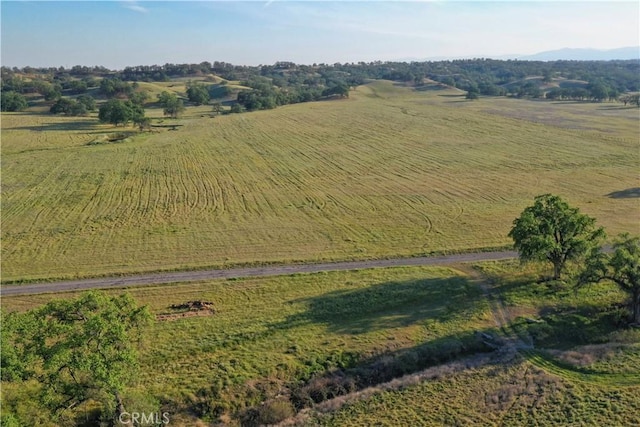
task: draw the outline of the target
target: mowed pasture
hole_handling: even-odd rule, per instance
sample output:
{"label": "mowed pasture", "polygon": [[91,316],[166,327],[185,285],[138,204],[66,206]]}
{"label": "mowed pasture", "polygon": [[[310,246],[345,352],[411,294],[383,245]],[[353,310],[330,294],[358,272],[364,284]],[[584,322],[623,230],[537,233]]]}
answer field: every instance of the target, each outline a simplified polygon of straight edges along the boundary
{"label": "mowed pasture", "polygon": [[[374,82],[352,91],[349,99],[290,105],[273,110],[211,118],[211,107],[188,108],[178,130],[141,134],[117,143],[86,145],[100,137],[123,129],[97,123],[96,118],[57,118],[40,109],[2,115],[2,281],[30,280],[262,262],[316,261],[421,255],[441,251],[465,251],[509,245],[506,235],[514,218],[540,193],[556,193],[598,220],[611,235],[625,231],[637,233],[640,202],[632,189],[639,187],[637,169],[640,158],[637,109],[612,109],[606,104],[551,104],[552,120],[541,120],[537,102],[486,98],[469,103],[455,91],[416,91],[386,82]],[[147,109],[149,117],[160,117],[162,111]],[[576,117],[582,117],[582,126],[575,126]]]}

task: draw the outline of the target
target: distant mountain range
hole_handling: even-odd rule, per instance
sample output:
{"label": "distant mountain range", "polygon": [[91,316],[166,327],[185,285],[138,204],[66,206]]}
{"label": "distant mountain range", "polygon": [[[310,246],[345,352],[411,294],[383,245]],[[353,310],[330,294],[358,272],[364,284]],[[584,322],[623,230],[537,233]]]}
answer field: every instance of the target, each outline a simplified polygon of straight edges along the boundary
{"label": "distant mountain range", "polygon": [[482,55],[450,56],[441,56],[424,58],[420,59],[416,58],[404,58],[398,60],[402,62],[409,62],[438,61],[458,59],[490,58],[500,60],[511,60],[516,59],[520,60],[541,61],[570,60],[619,60],[640,59],[640,46],[632,46],[606,50],[587,48],[566,48],[541,52],[535,54],[529,55],[510,54],[506,55]]}
{"label": "distant mountain range", "polygon": [[565,60],[617,60],[640,59],[640,45],[633,47],[626,47],[608,50],[604,50],[585,48],[565,48],[557,50],[546,51],[531,55],[517,56],[516,58],[520,60],[544,61]]}

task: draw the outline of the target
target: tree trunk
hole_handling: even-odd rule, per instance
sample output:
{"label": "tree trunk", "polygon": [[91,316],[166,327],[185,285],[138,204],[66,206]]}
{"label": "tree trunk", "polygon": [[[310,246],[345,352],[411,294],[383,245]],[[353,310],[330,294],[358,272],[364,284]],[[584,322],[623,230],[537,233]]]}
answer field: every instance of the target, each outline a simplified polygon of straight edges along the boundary
{"label": "tree trunk", "polygon": [[633,291],[632,296],[631,311],[632,309],[632,323],[636,325],[640,326],[640,287],[636,287]]}
{"label": "tree trunk", "polygon": [[553,278],[555,280],[559,280],[561,275],[562,265],[562,263],[560,262],[554,262],[553,265],[554,269]]}
{"label": "tree trunk", "polygon": [[116,407],[114,425],[117,426],[133,426],[131,419],[128,414],[124,415],[126,412],[122,399],[117,391],[115,394],[116,403]]}

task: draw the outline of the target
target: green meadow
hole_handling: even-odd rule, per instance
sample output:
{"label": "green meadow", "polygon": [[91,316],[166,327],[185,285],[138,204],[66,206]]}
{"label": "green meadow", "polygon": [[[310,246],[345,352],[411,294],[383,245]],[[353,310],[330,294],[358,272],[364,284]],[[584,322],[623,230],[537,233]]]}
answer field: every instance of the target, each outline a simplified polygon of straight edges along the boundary
{"label": "green meadow", "polygon": [[386,426],[409,425],[499,425],[512,426],[531,425],[543,426],[566,425],[637,425],[640,419],[640,331],[616,326],[622,296],[614,286],[605,284],[584,288],[577,292],[569,285],[540,281],[541,266],[530,266],[523,268],[516,261],[476,264],[496,302],[503,305],[507,323],[501,331],[504,336],[515,335],[527,344],[515,357],[505,356],[480,364],[472,361],[445,364],[363,391],[328,401],[298,415],[296,425],[357,426],[377,425]]}
{"label": "green meadow", "polygon": [[[349,99],[292,105],[251,113],[214,116],[210,106],[188,108],[181,120],[163,120],[160,108],[146,109],[155,124],[182,124],[174,131],[163,127],[147,133],[99,124],[95,117],[55,117],[38,105],[22,113],[2,113],[2,281],[7,282],[268,262],[339,260],[422,255],[436,252],[482,250],[511,244],[506,236],[512,221],[537,194],[554,192],[596,219],[612,235],[625,231],[636,232],[640,198],[630,196],[638,185],[638,108],[619,108],[619,104],[553,102],[484,98],[470,103],[457,90],[415,90],[384,81],[376,81],[352,90]],[[149,84],[145,91],[183,90],[184,82]]]}
{"label": "green meadow", "polygon": [[[603,284],[574,291],[572,286],[537,280],[547,269],[534,265],[523,268],[516,262],[496,262],[450,268],[389,268],[146,287],[127,290],[139,304],[146,304],[160,319],[143,330],[140,354],[140,375],[126,394],[129,407],[159,408],[170,413],[173,425],[203,425],[215,421],[233,425],[255,425],[290,416],[289,425],[498,425],[637,424],[640,402],[640,331],[616,326],[621,295],[614,286]],[[3,406],[29,420],[30,396],[38,387],[4,383]],[[75,294],[66,293],[3,298],[3,310],[26,310],[56,298],[69,298]],[[216,312],[184,317],[169,306],[195,300],[212,301]],[[503,326],[498,328],[496,314],[483,289],[504,307]],[[514,337],[527,344],[516,352],[501,340]],[[503,348],[496,351],[486,344],[486,335]]]}
{"label": "green meadow", "polygon": [[[187,414],[211,420],[226,416],[237,421],[243,417],[243,412],[285,389],[300,393],[307,381],[336,369],[371,365],[380,358],[400,357],[393,368],[408,371],[474,350],[479,347],[473,331],[492,327],[489,308],[477,287],[471,285],[463,272],[446,268],[392,268],[312,274],[136,288],[128,290],[138,303],[148,305],[155,316],[175,313],[169,306],[194,300],[212,301],[216,312],[208,316],[181,317],[179,313],[169,320],[158,320],[142,332],[141,374],[130,394],[145,393],[165,405],[175,421],[184,417],[185,426],[194,422]],[[3,310],[25,310],[45,303],[53,298],[69,298],[75,294],[62,293],[3,298]],[[2,384],[6,391],[4,404],[22,411],[21,406],[26,400],[24,393],[8,384]],[[419,351],[432,357],[421,361],[415,359]],[[304,399],[293,400],[298,405],[304,405]],[[379,375],[370,371],[371,382]],[[118,294],[121,290],[108,290],[109,294]]]}

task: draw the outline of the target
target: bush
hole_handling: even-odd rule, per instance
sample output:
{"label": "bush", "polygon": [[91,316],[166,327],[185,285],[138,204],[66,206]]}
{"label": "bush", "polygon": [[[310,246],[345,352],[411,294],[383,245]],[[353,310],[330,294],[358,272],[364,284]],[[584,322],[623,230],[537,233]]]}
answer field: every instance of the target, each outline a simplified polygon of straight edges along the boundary
{"label": "bush", "polygon": [[296,408],[300,409],[311,406],[315,403],[317,403],[356,391],[358,387],[354,378],[343,374],[340,371],[326,376],[322,376],[314,378],[305,385],[299,388],[292,393],[291,399]]}
{"label": "bush", "polygon": [[276,424],[296,414],[292,404],[288,401],[284,400],[274,400],[266,402],[258,409],[258,421],[260,425],[265,425]]}

